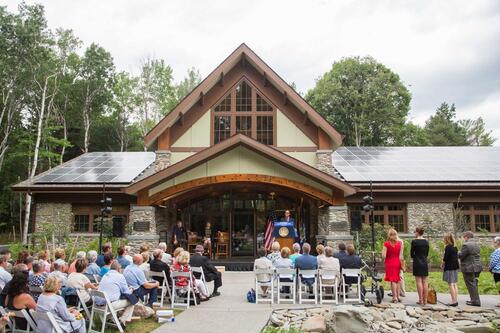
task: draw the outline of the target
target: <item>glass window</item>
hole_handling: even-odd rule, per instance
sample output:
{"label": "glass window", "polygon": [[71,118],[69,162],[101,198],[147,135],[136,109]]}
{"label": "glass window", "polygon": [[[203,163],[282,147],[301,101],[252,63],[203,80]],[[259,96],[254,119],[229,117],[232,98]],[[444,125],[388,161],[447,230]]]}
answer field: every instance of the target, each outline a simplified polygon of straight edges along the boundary
{"label": "glass window", "polygon": [[478,210],[487,211],[489,210],[489,205],[474,205],[474,210]]}
{"label": "glass window", "polygon": [[500,232],[500,215],[494,215],[495,228],[495,232]]}
{"label": "glass window", "polygon": [[243,80],[236,88],[236,112],[250,112],[252,108],[252,88],[244,81]]}
{"label": "glass window", "polygon": [[374,218],[374,222],[377,223],[384,224],[384,215],[379,215],[375,214],[373,218]]}
{"label": "glass window", "polygon": [[384,211],[384,205],[374,205],[374,210],[377,211]]}
{"label": "glass window", "polygon": [[89,215],[74,215],[74,232],[89,232],[90,223],[89,222]]}
{"label": "glass window", "polygon": [[237,116],[236,119],[236,133],[240,133],[248,136],[251,137],[252,127],[252,117],[250,116]]}
{"label": "glass window", "polygon": [[403,205],[397,204],[393,204],[395,205],[388,205],[388,210],[393,211],[403,210]]}
{"label": "glass window", "polygon": [[475,225],[476,231],[483,231],[481,230],[491,231],[490,221],[490,217],[489,215],[479,214],[480,215],[475,215]]}
{"label": "glass window", "polygon": [[256,94],[256,108],[257,112],[271,112],[273,111],[273,107],[269,104],[258,94]]}
{"label": "glass window", "polygon": [[257,116],[257,141],[267,145],[273,145],[273,116]]}
{"label": "glass window", "polygon": [[392,226],[395,230],[399,232],[403,232],[405,231],[404,224],[404,219],[403,215],[388,215],[388,224]]}
{"label": "glass window", "polygon": [[224,98],[214,109],[215,112],[230,112],[231,110],[231,94],[230,94]]}
{"label": "glass window", "polygon": [[230,137],[231,120],[231,116],[215,116],[214,121],[214,143],[217,143],[222,141]]}

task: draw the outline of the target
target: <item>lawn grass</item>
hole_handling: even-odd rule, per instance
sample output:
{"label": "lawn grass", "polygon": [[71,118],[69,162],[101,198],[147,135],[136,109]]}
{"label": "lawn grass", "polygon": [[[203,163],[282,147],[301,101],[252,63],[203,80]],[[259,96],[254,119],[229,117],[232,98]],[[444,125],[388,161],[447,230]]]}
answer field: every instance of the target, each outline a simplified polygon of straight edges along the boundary
{"label": "lawn grass", "polygon": [[[498,295],[498,290],[495,285],[492,274],[488,272],[481,272],[479,279],[479,290],[480,294],[494,295]],[[428,280],[430,286],[434,287],[438,293],[448,293],[449,291],[448,284],[442,280],[442,272],[430,272]],[[406,291],[411,292],[416,292],[416,288],[415,279],[412,273],[405,273],[405,285]],[[468,294],[467,289],[464,282],[463,277],[461,273],[459,273],[458,284],[459,294]],[[390,291],[390,284],[384,281],[383,282],[384,289],[388,292]]]}
{"label": "lawn grass", "polygon": [[[158,323],[155,316],[152,317],[138,320],[134,320],[126,326],[125,332],[134,333],[149,333],[163,325],[167,325],[170,323]],[[105,333],[117,333],[119,330],[113,327],[110,327],[105,330]],[[174,315],[175,317],[184,310],[178,309],[174,309]]]}

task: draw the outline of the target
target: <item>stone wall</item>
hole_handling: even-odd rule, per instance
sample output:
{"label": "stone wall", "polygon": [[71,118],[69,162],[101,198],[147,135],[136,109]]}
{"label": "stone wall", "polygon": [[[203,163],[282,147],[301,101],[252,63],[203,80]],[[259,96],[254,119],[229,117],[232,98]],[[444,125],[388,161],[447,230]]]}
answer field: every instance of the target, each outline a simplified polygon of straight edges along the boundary
{"label": "stone wall", "polygon": [[318,234],[316,237],[317,242],[319,243],[323,242],[331,246],[336,247],[339,242],[343,242],[352,243],[353,238],[350,234],[350,228],[348,220],[348,209],[346,204],[341,206],[330,206],[318,209]]}
{"label": "stone wall", "polygon": [[69,203],[36,203],[35,208],[35,233],[40,232],[55,232],[59,238],[68,236],[72,228],[73,218],[72,205]]}
{"label": "stone wall", "polygon": [[317,169],[331,175],[335,174],[334,173],[334,168],[332,162],[332,151],[330,150],[319,150],[316,152],[317,158]]}
{"label": "stone wall", "polygon": [[407,203],[407,220],[408,232],[412,233],[417,226],[423,226],[430,233],[442,234],[446,232],[452,232],[454,228],[453,207],[453,203]]}
{"label": "stone wall", "polygon": [[[156,209],[152,206],[139,206],[133,205],[130,210],[127,236],[128,244],[133,248],[132,252],[138,252],[138,248],[142,245],[146,244],[152,247],[156,247],[158,243],[159,239],[156,228]],[[138,225],[143,223],[148,224],[147,230],[138,230]]]}
{"label": "stone wall", "polygon": [[154,169],[155,172],[158,172],[170,166],[171,158],[171,152],[169,151],[156,151],[156,157]]}

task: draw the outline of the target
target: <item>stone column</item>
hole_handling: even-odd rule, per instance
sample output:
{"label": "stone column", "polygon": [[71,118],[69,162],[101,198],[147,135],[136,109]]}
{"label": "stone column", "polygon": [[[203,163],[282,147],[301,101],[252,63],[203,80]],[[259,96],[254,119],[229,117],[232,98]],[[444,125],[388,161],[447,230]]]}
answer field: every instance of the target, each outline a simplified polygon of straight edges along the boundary
{"label": "stone column", "polygon": [[129,245],[132,247],[134,253],[138,253],[140,245],[146,244],[152,247],[158,246],[159,236],[156,230],[156,209],[152,206],[139,206],[133,205],[130,210],[129,219],[129,232],[127,237]]}
{"label": "stone column", "polygon": [[332,161],[332,155],[333,151],[331,150],[319,150],[316,152],[317,158],[317,169],[331,175],[335,174],[334,173],[334,169]]}
{"label": "stone column", "polygon": [[154,169],[155,172],[158,172],[170,166],[171,156],[171,152],[169,151],[156,151],[156,157]]}
{"label": "stone column", "polygon": [[353,238],[350,234],[350,228],[348,220],[348,212],[347,205],[338,205],[336,206],[330,206],[319,209],[318,216],[318,234],[316,237],[318,243],[323,242],[323,241],[328,245],[334,247],[340,242],[352,243]]}

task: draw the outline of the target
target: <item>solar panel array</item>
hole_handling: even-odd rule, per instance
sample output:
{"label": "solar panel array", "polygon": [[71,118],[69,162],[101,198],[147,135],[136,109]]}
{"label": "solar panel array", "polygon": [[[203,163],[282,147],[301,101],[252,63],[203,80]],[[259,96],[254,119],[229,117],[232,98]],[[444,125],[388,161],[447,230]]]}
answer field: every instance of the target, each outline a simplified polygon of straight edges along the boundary
{"label": "solar panel array", "polygon": [[367,181],[382,182],[419,182],[488,181],[500,181],[500,147],[340,147],[332,154],[333,165],[342,177],[349,182],[363,182]]}
{"label": "solar panel array", "polygon": [[49,170],[35,178],[34,182],[37,183],[129,183],[150,165],[155,159],[155,153],[151,152],[92,152],[80,156],[67,162],[60,166]]}

